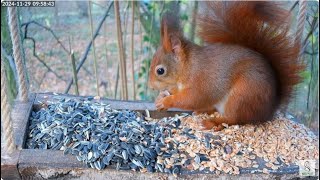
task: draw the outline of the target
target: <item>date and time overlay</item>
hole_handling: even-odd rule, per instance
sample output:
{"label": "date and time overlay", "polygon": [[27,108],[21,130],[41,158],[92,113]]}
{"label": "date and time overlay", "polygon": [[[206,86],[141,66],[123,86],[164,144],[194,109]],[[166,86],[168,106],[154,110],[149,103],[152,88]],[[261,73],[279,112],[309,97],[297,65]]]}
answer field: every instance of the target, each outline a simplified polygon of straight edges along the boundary
{"label": "date and time overlay", "polygon": [[9,1],[1,0],[1,6],[4,7],[54,7],[55,5],[55,1],[37,1],[39,0],[32,1],[34,0],[26,1],[13,1],[15,0]]}

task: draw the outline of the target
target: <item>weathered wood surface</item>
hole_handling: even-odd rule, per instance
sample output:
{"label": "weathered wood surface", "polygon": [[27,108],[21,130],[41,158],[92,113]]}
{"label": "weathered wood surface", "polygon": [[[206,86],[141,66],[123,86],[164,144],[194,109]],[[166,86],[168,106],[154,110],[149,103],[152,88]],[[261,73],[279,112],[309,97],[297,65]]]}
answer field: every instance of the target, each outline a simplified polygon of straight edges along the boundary
{"label": "weathered wood surface", "polygon": [[24,102],[15,101],[12,110],[11,114],[14,133],[15,142],[17,146],[18,149],[22,149],[25,141],[29,117],[32,110],[32,106],[36,95],[34,94],[30,94],[29,99],[27,102],[23,103]]}
{"label": "weathered wood surface", "polygon": [[[94,169],[87,168],[83,163],[76,160],[75,156],[69,155],[63,155],[63,151],[44,150],[36,149],[23,149],[20,154],[19,163],[19,171],[22,177],[32,177],[32,176],[40,178],[46,177],[47,178],[63,177],[68,178],[72,177],[76,178],[85,179],[90,177],[94,177],[97,179],[104,177],[108,177],[112,179],[150,179],[162,177],[166,179],[174,178],[174,176],[168,174],[160,173],[142,173],[130,171],[115,171],[115,168],[111,166],[111,167],[101,171],[98,171]],[[232,179],[235,179],[239,177],[244,177],[256,179],[258,178],[267,179],[272,178],[288,177],[292,178],[297,176],[298,168],[297,166],[289,166],[278,169],[271,174],[251,173],[250,172],[255,170],[252,168],[241,169],[241,176],[227,175],[216,175],[209,172],[188,172],[184,170],[179,178],[186,179],[201,179],[222,178],[228,177]],[[117,172],[123,175],[118,176]],[[112,177],[110,174],[115,173]],[[101,174],[98,176],[95,174]]]}
{"label": "weathered wood surface", "polygon": [[[175,179],[194,180],[210,180],[214,179],[229,180],[261,180],[284,179],[296,179],[297,175],[293,174],[289,174],[281,176],[276,175],[272,174],[250,174],[230,175],[220,174],[222,175],[208,174],[179,175],[179,177],[175,177],[172,175],[161,173],[143,173],[130,171],[126,171],[122,170],[118,171],[114,169],[107,169],[100,171],[94,169],[82,168],[72,168],[68,167],[60,168],[34,167],[24,167],[22,168],[18,167],[22,175],[22,179],[68,179],[91,180],[145,180],[149,179],[156,180],[171,180]],[[316,177],[308,178],[316,180]]]}
{"label": "weathered wood surface", "polygon": [[[168,116],[173,116],[178,113],[181,112],[185,112],[187,111],[182,111],[178,109],[173,108],[168,111],[157,111],[155,106],[153,102],[137,101],[126,101],[114,100],[103,98],[102,97],[99,101],[103,102],[107,104],[110,104],[111,108],[116,109],[124,109],[135,110],[141,112],[144,116],[145,114],[145,110],[148,109],[152,118],[160,118]],[[80,96],[69,95],[63,94],[59,94],[58,96],[51,93],[38,93],[36,97],[34,102],[36,107],[37,107],[41,104],[38,102],[56,101],[58,100],[53,97],[66,98],[78,98],[76,99],[82,98],[86,98],[88,97]]]}
{"label": "weathered wood surface", "polygon": [[[44,150],[34,149],[22,149],[16,159],[15,163],[11,163],[11,170],[7,171],[5,165],[1,163],[1,173],[6,171],[9,172],[7,177],[9,177],[11,171],[12,173],[15,167],[19,171],[19,175],[24,179],[46,179],[50,178],[61,179],[68,179],[72,178],[79,179],[176,179],[174,176],[162,173],[144,173],[129,171],[116,171],[113,167],[100,171],[86,167],[82,162],[77,161],[74,155],[63,155],[63,151]],[[83,98],[83,97],[59,94],[58,96],[51,93],[41,93],[32,95],[30,101],[26,104],[16,104],[13,115],[14,129],[16,142],[18,146],[23,147],[25,140],[25,135],[28,124],[28,119],[32,108],[36,109],[40,107],[41,102],[54,101],[54,96],[61,98]],[[298,166],[289,166],[281,169],[270,174],[255,173],[251,174],[252,169],[242,169],[241,174],[236,176],[223,174],[221,175],[209,174],[194,172],[185,172],[177,179],[281,179],[290,179],[298,176]],[[101,99],[101,101],[110,104],[112,108],[119,109],[125,109],[136,110],[144,113],[147,108],[150,112],[151,117],[156,118],[160,118],[166,116],[172,116],[181,111],[175,109],[165,112],[157,112],[155,108],[154,103],[150,102],[124,101]]]}
{"label": "weathered wood surface", "polygon": [[11,154],[10,155],[5,152],[5,148],[4,150],[2,147],[1,145],[1,178],[6,179],[20,179],[20,174],[17,166],[20,152],[18,151],[16,151]]}
{"label": "weathered wood surface", "polygon": [[[63,155],[63,151],[59,151],[32,149],[22,149],[19,161],[19,171],[23,179],[47,179],[51,178],[58,179],[69,179],[73,178],[78,179],[134,179],[138,180],[145,179],[177,179],[173,175],[161,173],[144,173],[129,171],[117,171],[113,167],[105,169],[101,171],[96,170],[88,168],[82,163],[76,160],[75,156],[69,155]],[[282,172],[271,174],[264,174],[258,173],[250,174],[250,169],[246,169],[241,175],[227,175],[223,174],[221,175],[201,173],[194,172],[192,173],[188,173],[184,172],[178,179],[248,179],[274,179],[279,178],[290,179],[298,176],[296,175],[297,168],[294,169],[295,172],[287,173],[293,169],[289,167],[289,169],[284,168]]]}
{"label": "weathered wood surface", "polygon": [[24,103],[18,101],[14,101],[13,106],[11,113],[12,123],[13,129],[14,139],[17,149],[18,150],[12,153],[13,154],[9,154],[6,152],[5,143],[3,137],[2,135],[1,137],[1,178],[6,179],[18,179],[20,178],[20,174],[19,174],[17,165],[20,154],[20,150],[22,149],[24,141],[25,141],[25,136],[27,124],[30,112],[31,112],[33,103],[35,96],[35,94],[30,94],[28,101]]}

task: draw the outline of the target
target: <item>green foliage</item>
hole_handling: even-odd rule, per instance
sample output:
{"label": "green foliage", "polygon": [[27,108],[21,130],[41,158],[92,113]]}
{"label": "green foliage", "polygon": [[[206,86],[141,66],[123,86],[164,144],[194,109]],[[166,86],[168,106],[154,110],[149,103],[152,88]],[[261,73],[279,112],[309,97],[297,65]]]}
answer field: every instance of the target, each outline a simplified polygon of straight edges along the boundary
{"label": "green foliage", "polygon": [[146,35],[143,36],[143,41],[145,42],[149,42],[150,40],[150,38]]}
{"label": "green foliage", "polygon": [[188,15],[184,13],[185,14],[181,14],[180,17],[180,19],[183,21],[188,21],[189,17]]}
{"label": "green foliage", "polygon": [[[145,100],[152,100],[155,96],[154,92],[148,91],[147,83],[149,75],[148,74],[149,69],[151,60],[153,55],[153,51],[160,45],[160,25],[161,15],[167,11],[171,10],[177,3],[176,1],[152,1],[145,4],[141,2],[137,3],[137,6],[145,6],[148,11],[144,11],[140,12],[140,21],[145,31],[143,39],[144,44],[148,44],[144,48],[145,51],[142,53],[147,53],[148,57],[143,60],[140,70],[138,74],[138,92],[140,99]],[[191,28],[186,22],[190,21],[189,13],[186,11],[180,13],[181,24],[186,25],[183,32],[189,32]],[[186,1],[180,1],[180,4],[185,6],[190,2]],[[137,15],[139,8],[135,8]]]}
{"label": "green foliage", "polygon": [[9,101],[12,102],[13,102],[13,101],[16,97],[18,93],[17,90],[17,86],[13,71],[10,66],[8,60],[4,58],[4,61],[0,63],[3,63],[5,68],[6,75],[7,81],[8,92],[7,92],[9,97]]}
{"label": "green foliage", "polygon": [[[5,7],[1,7],[1,45],[6,53],[10,56],[12,53],[12,44],[9,30],[7,18],[7,8]],[[14,71],[9,64],[9,59],[6,58],[12,58],[10,57],[3,57],[3,60],[2,58],[1,63],[3,63],[5,68],[7,80],[8,93],[9,99],[12,102],[14,100],[17,95],[17,83],[15,79],[14,72]]]}
{"label": "green foliage", "polygon": [[12,54],[12,44],[11,42],[9,29],[7,21],[7,8],[5,7],[1,7],[1,43],[2,45],[6,50],[8,54]]}
{"label": "green foliage", "polygon": [[151,59],[144,59],[141,65],[140,72],[138,74],[138,83],[137,88],[138,86],[137,92],[138,90],[139,97],[141,100],[145,100],[149,99],[147,93],[146,88],[147,90],[147,83],[146,83],[148,80],[148,70],[150,65]]}
{"label": "green foliage", "polygon": [[[318,100],[319,85],[318,81],[319,71],[319,63],[318,58],[319,54],[318,47],[318,37],[319,35],[318,24],[314,22],[318,21],[318,3],[310,1],[308,1],[306,22],[305,23],[304,38],[307,38],[306,41],[305,52],[302,57],[302,61],[306,64],[306,69],[300,74],[304,81],[296,87],[296,96],[292,101],[289,106],[289,111],[291,112],[300,120],[306,125],[312,129],[317,130],[318,112],[319,101]],[[297,15],[298,11],[295,11],[295,18]],[[310,35],[308,38],[306,35]],[[304,43],[305,39],[303,39]],[[312,26],[317,25],[314,27]]]}
{"label": "green foliage", "polygon": [[303,79],[308,80],[309,80],[311,76],[311,72],[309,70],[305,70],[301,72],[300,75]]}

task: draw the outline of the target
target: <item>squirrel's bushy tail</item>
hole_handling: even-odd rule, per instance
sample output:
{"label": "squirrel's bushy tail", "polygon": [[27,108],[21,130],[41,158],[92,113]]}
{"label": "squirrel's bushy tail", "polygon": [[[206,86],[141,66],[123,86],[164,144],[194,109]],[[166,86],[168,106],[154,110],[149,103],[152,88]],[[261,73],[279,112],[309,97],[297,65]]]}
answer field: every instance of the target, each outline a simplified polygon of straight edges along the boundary
{"label": "squirrel's bushy tail", "polygon": [[305,67],[297,61],[299,55],[300,45],[293,42],[295,38],[289,37],[289,27],[290,13],[286,10],[282,8],[275,2],[262,1],[236,2],[226,1],[228,2],[207,2],[208,10],[202,15],[198,17],[199,30],[198,34],[203,41],[209,43],[223,43],[236,44],[247,47],[263,55],[275,71],[278,82],[277,90],[281,102],[286,102],[292,94],[294,85],[300,82],[299,72]]}

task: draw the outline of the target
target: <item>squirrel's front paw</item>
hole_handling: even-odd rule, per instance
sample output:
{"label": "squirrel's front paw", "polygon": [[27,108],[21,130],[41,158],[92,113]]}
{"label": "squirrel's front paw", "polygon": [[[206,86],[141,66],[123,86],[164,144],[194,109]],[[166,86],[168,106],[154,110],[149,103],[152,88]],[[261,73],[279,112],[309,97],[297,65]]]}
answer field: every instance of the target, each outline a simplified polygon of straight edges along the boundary
{"label": "squirrel's front paw", "polygon": [[172,95],[168,92],[170,91],[165,90],[164,91],[160,91],[159,95],[158,95],[157,99],[166,97]]}
{"label": "squirrel's front paw", "polygon": [[164,97],[158,96],[158,97],[155,102],[155,103],[157,110],[166,110],[170,108],[171,107],[170,104],[171,96],[168,96]]}
{"label": "squirrel's front paw", "polygon": [[156,97],[155,103],[157,110],[167,110],[169,108],[166,102],[167,97],[166,99],[166,97],[170,96],[170,93],[167,91],[161,91],[157,98]]}
{"label": "squirrel's front paw", "polygon": [[158,97],[155,102],[155,103],[157,110],[166,110],[169,109],[165,107],[165,103],[164,102],[166,97]]}

